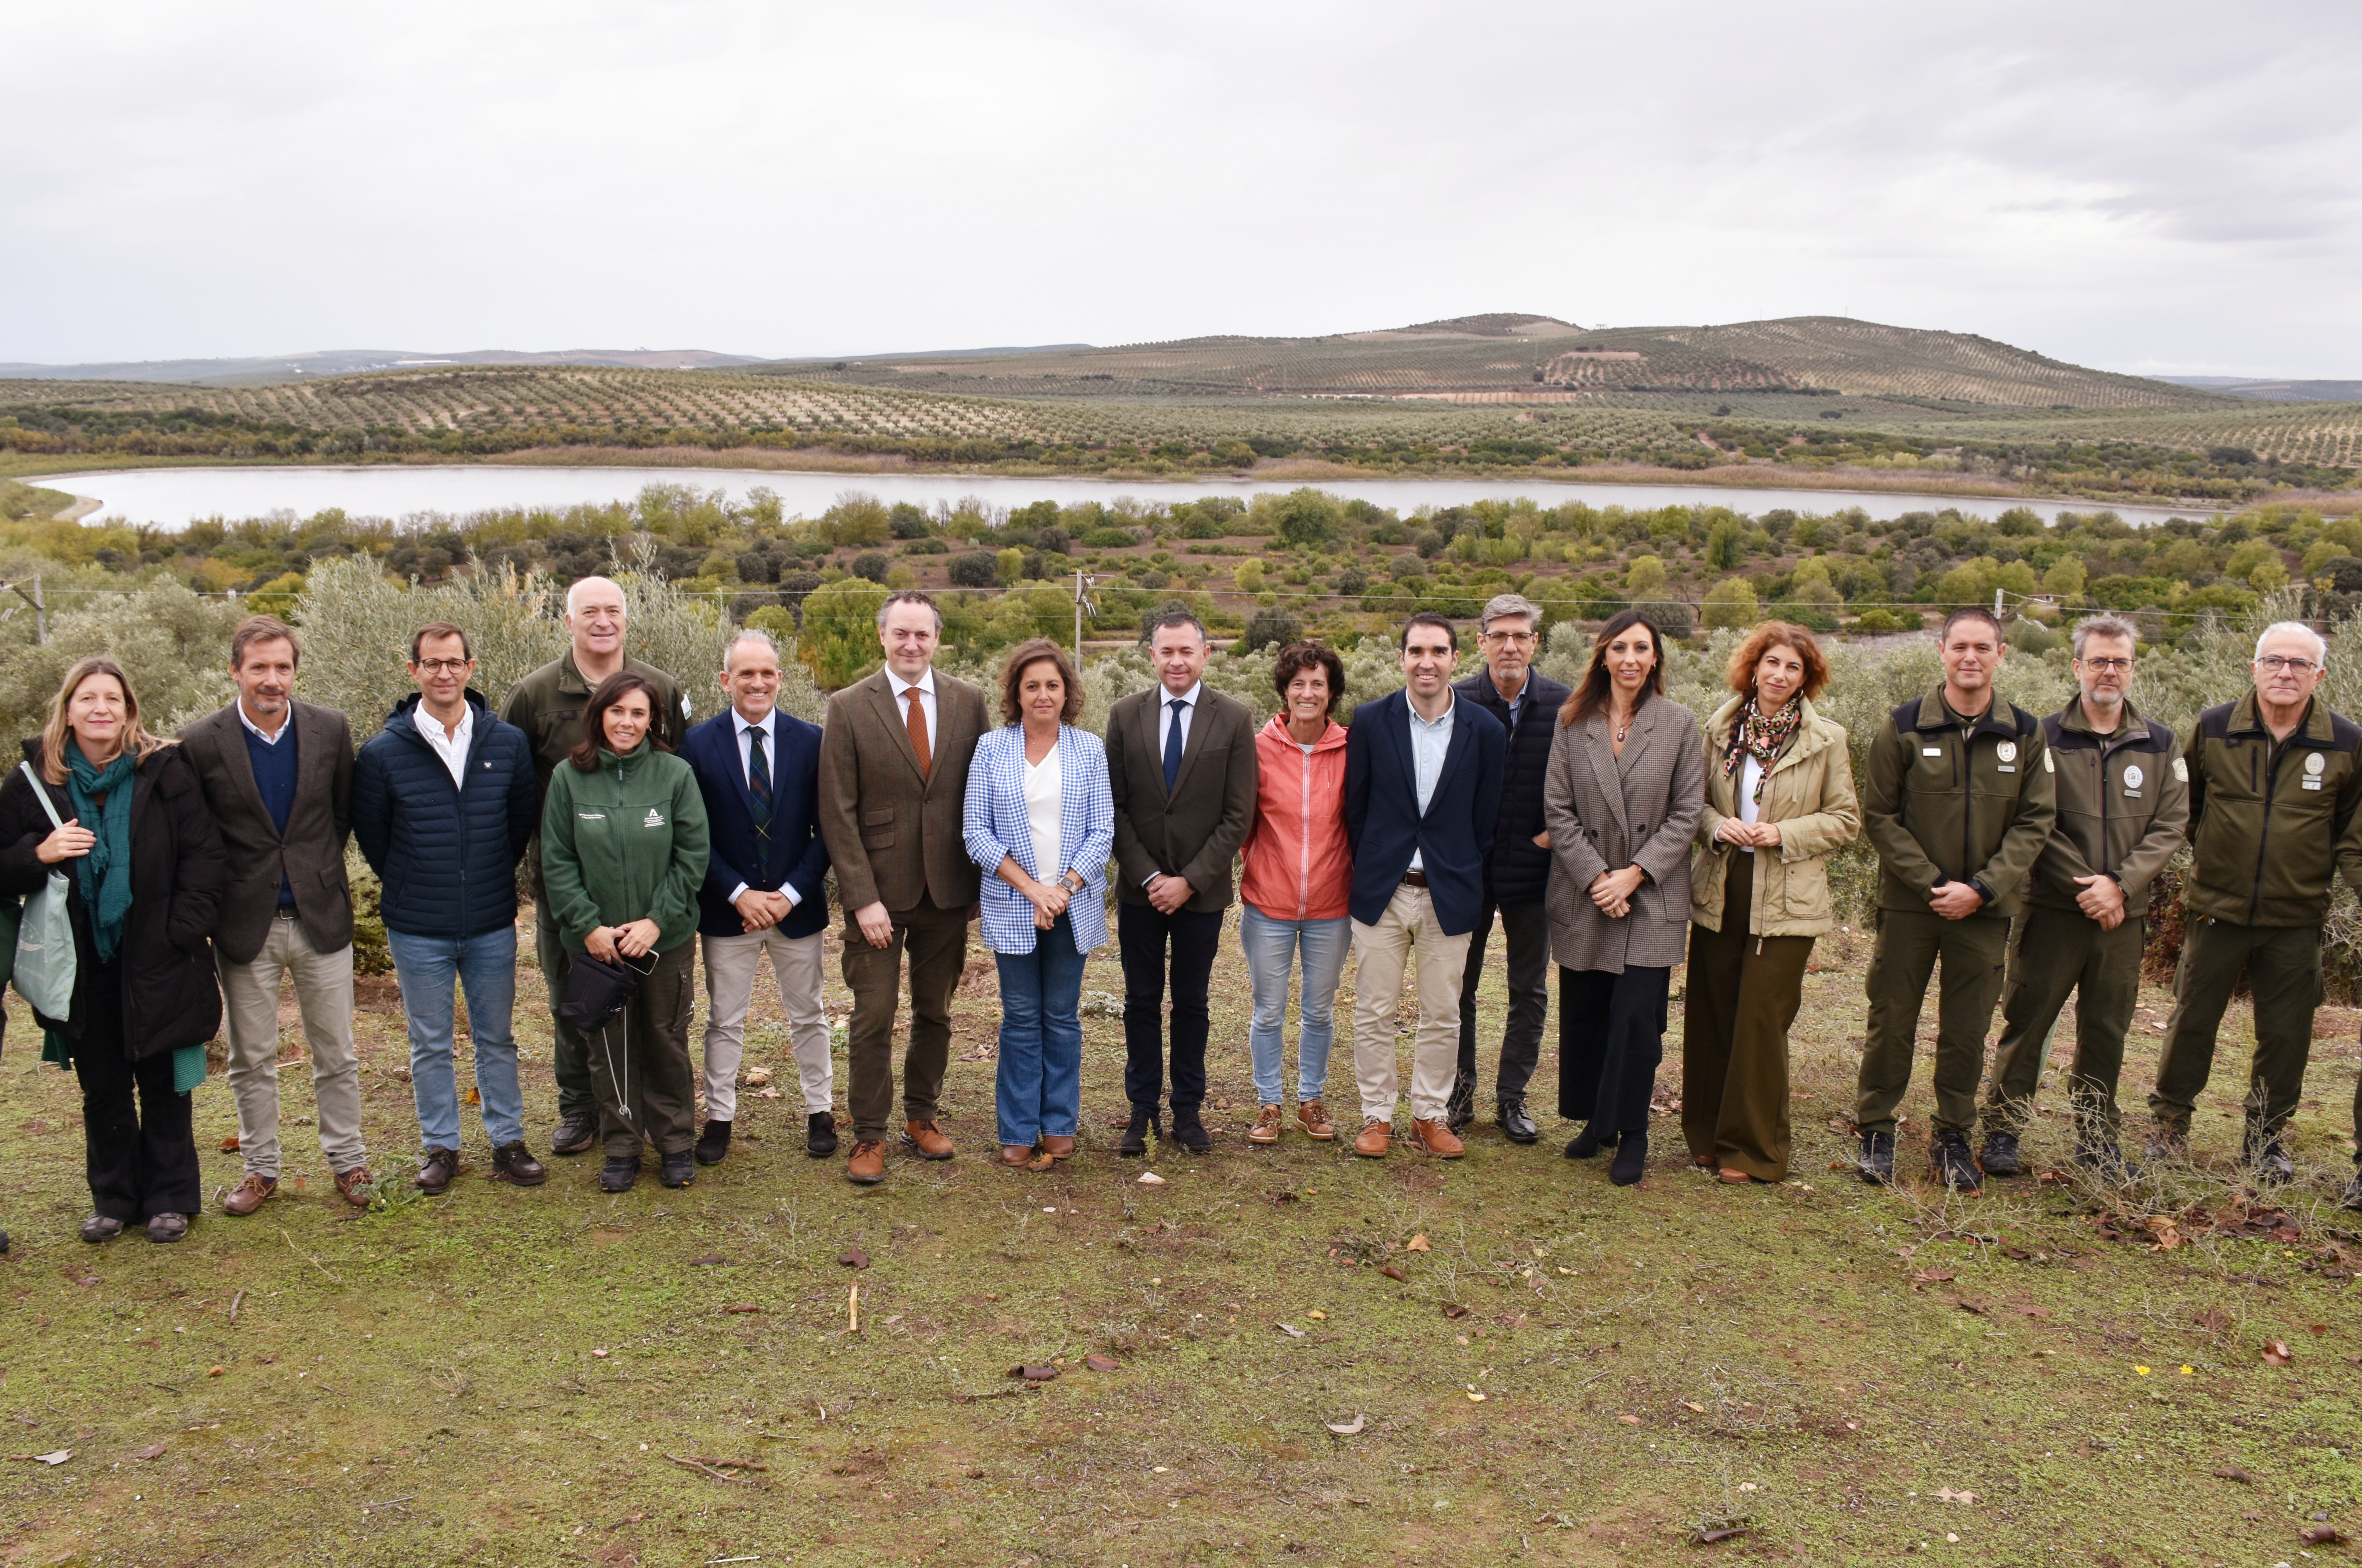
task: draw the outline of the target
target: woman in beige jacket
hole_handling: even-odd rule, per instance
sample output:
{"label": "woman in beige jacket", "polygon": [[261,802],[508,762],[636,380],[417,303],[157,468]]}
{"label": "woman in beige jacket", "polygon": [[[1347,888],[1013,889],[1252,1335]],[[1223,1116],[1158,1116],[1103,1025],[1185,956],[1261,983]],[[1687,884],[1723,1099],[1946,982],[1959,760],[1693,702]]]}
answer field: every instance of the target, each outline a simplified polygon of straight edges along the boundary
{"label": "woman in beige jacket", "polygon": [[1684,1025],[1683,1121],[1691,1157],[1732,1183],[1784,1179],[1790,1154],[1788,1031],[1800,1007],[1803,978],[1815,938],[1834,924],[1827,858],[1858,835],[1860,819],[1844,728],[1820,717],[1809,700],[1826,686],[1829,667],[1812,633],[1801,626],[1772,620],[1758,627],[1733,654],[1727,679],[1736,696],[1716,710],[1705,728],[1706,800],[1693,871]]}

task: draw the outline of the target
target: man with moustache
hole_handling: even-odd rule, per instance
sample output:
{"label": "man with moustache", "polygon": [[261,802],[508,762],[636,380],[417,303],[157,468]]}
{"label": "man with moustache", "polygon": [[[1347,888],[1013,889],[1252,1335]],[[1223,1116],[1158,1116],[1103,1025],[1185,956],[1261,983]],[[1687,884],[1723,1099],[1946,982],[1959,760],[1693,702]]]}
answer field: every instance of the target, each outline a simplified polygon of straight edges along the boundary
{"label": "man with moustache", "polygon": [[2136,654],[2136,629],[2115,616],[2094,616],[2077,623],[2072,635],[2079,696],[2043,721],[2046,767],[2051,767],[2058,810],[2054,828],[2028,881],[2027,909],[2011,948],[2001,1039],[1983,1110],[1984,1136],[1978,1161],[1985,1176],[2014,1177],[2023,1170],[2018,1146],[2040,1077],[2047,1043],[2070,994],[2076,994],[2076,1056],[2068,1078],[2078,1164],[2120,1180],[2131,1174],[2119,1151],[2116,1092],[2126,1033],[2137,997],[2150,883],[2181,843],[2189,813],[2187,771],[2169,727],[2140,717],[2128,698]]}
{"label": "man with moustache", "polygon": [[[624,590],[611,578],[593,576],[576,580],[566,592],[563,622],[570,643],[565,654],[523,677],[509,693],[498,715],[502,722],[524,731],[532,748],[540,796],[546,798],[551,776],[582,740],[582,714],[591,691],[607,677],[625,668],[650,680],[659,694],[654,734],[677,752],[684,737],[690,707],[669,674],[626,655],[627,612]],[[559,1121],[550,1140],[553,1155],[573,1155],[587,1151],[599,1137],[600,1119],[585,1037],[557,1015],[572,959],[547,905],[537,850],[539,800],[535,814],[536,850],[528,857],[535,909],[536,956],[552,1019]]]}
{"label": "man with moustache", "polygon": [[276,618],[256,615],[233,630],[229,653],[237,699],[183,729],[181,740],[223,839],[231,872],[213,936],[224,998],[229,1083],[238,1115],[242,1178],[221,1201],[225,1214],[248,1216],[274,1194],[281,1176],[279,1078],[281,981],[292,982],[311,1060],[319,1140],[338,1193],[354,1206],[367,1206],[373,1188],[360,1127],[361,1094],[353,1034],[353,906],[345,866],[355,752],[346,715],[292,698],[302,653],[296,631]]}
{"label": "man with moustache", "polygon": [[1899,706],[1871,739],[1861,804],[1865,828],[1881,861],[1876,946],[1865,986],[1869,1006],[1856,1117],[1861,1141],[1857,1171],[1866,1183],[1892,1181],[1898,1109],[1911,1080],[1919,1016],[1931,974],[1942,959],[1930,1167],[1948,1189],[1969,1194],[1981,1190],[1981,1177],[1967,1142],[1984,1061],[1986,1032],[2002,988],[2011,920],[2022,906],[2026,877],[2049,837],[2056,814],[2053,773],[2040,724],[2032,715],[1997,698],[1992,683],[2008,650],[1996,617],[1983,609],[1962,609],[1946,618],[1938,648],[1945,677],[1937,691]]}

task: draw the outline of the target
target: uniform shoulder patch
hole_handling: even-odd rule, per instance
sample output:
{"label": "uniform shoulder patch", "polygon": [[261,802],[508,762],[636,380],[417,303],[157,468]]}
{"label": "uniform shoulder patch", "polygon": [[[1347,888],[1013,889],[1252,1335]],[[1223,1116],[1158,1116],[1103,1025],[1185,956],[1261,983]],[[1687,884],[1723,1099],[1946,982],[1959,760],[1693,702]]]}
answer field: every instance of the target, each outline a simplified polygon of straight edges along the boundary
{"label": "uniform shoulder patch", "polygon": [[2055,763],[2053,752],[2047,747],[2043,753],[2044,767],[2046,773],[2055,773]]}
{"label": "uniform shoulder patch", "polygon": [[2178,755],[2173,759],[2171,766],[2174,778],[2179,783],[2186,784],[2189,777],[2186,758]]}

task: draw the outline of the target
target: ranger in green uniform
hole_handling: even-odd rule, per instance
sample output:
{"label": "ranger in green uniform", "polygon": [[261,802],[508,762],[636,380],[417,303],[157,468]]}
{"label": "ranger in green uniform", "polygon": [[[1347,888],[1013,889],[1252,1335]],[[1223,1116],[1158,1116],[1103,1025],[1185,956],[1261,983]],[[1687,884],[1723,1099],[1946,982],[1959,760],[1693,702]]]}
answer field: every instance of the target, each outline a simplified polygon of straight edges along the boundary
{"label": "ranger in green uniform", "polygon": [[2187,771],[2169,727],[2140,717],[2127,699],[2136,652],[2136,629],[2114,616],[2081,620],[2073,634],[2080,696],[2041,722],[2058,804],[2055,826],[2028,883],[2028,909],[2015,934],[2007,972],[2002,1036],[1983,1113],[1985,1135],[1978,1162],[1985,1175],[2009,1177],[2021,1172],[2018,1146],[2041,1072],[2046,1044],[2070,994],[2077,995],[2075,1062],[2068,1079],[2079,1163],[2122,1177],[2129,1174],[2119,1151],[2116,1094],[2126,1032],[2137,997],[2149,883],[2182,842],[2188,814]]}
{"label": "ranger in green uniform", "polygon": [[1946,677],[1938,691],[1899,707],[1871,737],[1861,803],[1865,829],[1881,860],[1877,944],[1866,983],[1869,1008],[1856,1118],[1861,1139],[1858,1170],[1866,1182],[1893,1179],[1896,1113],[1910,1080],[1918,1020],[1930,974],[1942,959],[1932,1166],[1950,1189],[1976,1192],[1982,1181],[1967,1143],[1984,1060],[1985,1036],[2001,990],[2010,921],[2020,906],[2027,874],[2050,834],[2055,814],[2053,779],[2040,727],[2033,716],[1995,698],[1992,682],[2007,651],[1995,616],[1981,609],[1962,609],[1947,618],[1939,649]]}
{"label": "ranger in green uniform", "polygon": [[[688,727],[688,707],[670,674],[625,655],[626,599],[621,586],[603,576],[578,579],[568,590],[564,620],[571,646],[566,655],[526,674],[507,695],[499,718],[524,731],[533,750],[541,797],[545,803],[553,773],[582,740],[582,710],[594,686],[609,675],[625,668],[652,681],[660,696],[657,734],[668,748],[678,750]],[[555,1014],[572,963],[546,894],[537,835],[527,859],[535,907],[537,956],[552,1013],[559,1122],[552,1136],[552,1153],[568,1156],[586,1151],[599,1136],[600,1115],[590,1074],[587,1040]]]}
{"label": "ranger in green uniform", "polygon": [[2301,622],[2268,626],[2257,643],[2252,694],[2202,712],[2187,744],[2194,858],[2184,897],[2189,928],[2176,980],[2176,1002],[2149,1105],[2158,1130],[2148,1155],[2158,1161],[2184,1158],[2191,1111],[2209,1077],[2220,1023],[2243,968],[2253,984],[2256,1044],[2246,1102],[2243,1157],[2266,1178],[2285,1180],[2294,1174],[2280,1135],[2299,1100],[2322,984],[2320,942],[2334,873],[2362,889],[2362,847],[2356,807],[2362,803],[2362,729],[2315,698],[2325,673],[2326,641]]}

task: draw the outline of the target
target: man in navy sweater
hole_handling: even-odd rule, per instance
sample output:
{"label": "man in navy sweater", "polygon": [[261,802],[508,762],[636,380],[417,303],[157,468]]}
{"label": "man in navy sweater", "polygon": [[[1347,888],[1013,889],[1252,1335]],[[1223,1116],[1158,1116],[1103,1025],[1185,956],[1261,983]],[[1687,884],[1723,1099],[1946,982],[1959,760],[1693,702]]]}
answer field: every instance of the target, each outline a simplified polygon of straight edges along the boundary
{"label": "man in navy sweater", "polygon": [[720,715],[689,730],[680,753],[696,773],[712,835],[708,876],[700,891],[701,927],[709,1003],[703,1048],[706,1121],[694,1152],[700,1164],[713,1165],[725,1158],[731,1140],[745,1021],[762,957],[767,950],[788,1021],[807,1118],[807,1153],[817,1159],[835,1151],[830,1038],[822,1002],[828,850],[818,830],[820,728],[777,709],[781,675],[778,645],[761,630],[746,629],[733,636],[720,677],[728,705]]}
{"label": "man in navy sweater", "polygon": [[537,825],[537,780],[524,731],[499,720],[469,684],[476,666],[464,630],[438,621],[414,633],[408,668],[420,694],[403,700],[357,755],[352,791],[353,835],[382,884],[381,905],[401,986],[410,1040],[414,1094],[425,1147],[416,1185],[430,1195],[443,1192],[458,1172],[461,1127],[453,1045],[455,986],[465,989],[482,1118],[491,1143],[494,1176],[526,1187],[545,1181],[547,1169],[525,1149],[513,1021],[515,978],[516,868]]}
{"label": "man in navy sweater", "polygon": [[1364,1125],[1352,1148],[1366,1158],[1387,1155],[1398,1092],[1395,1025],[1407,959],[1415,966],[1418,1015],[1410,1088],[1413,1140],[1426,1153],[1451,1159],[1464,1150],[1446,1120],[1456,1065],[1460,999],[1466,952],[1485,896],[1485,871],[1500,810],[1507,733],[1490,712],[1456,694],[1450,684],[1457,658],[1456,628],[1443,615],[1420,611],[1406,623],[1400,644],[1406,688],[1356,707],[1349,732],[1343,815],[1353,861],[1350,905],[1356,957],[1354,1058]]}

